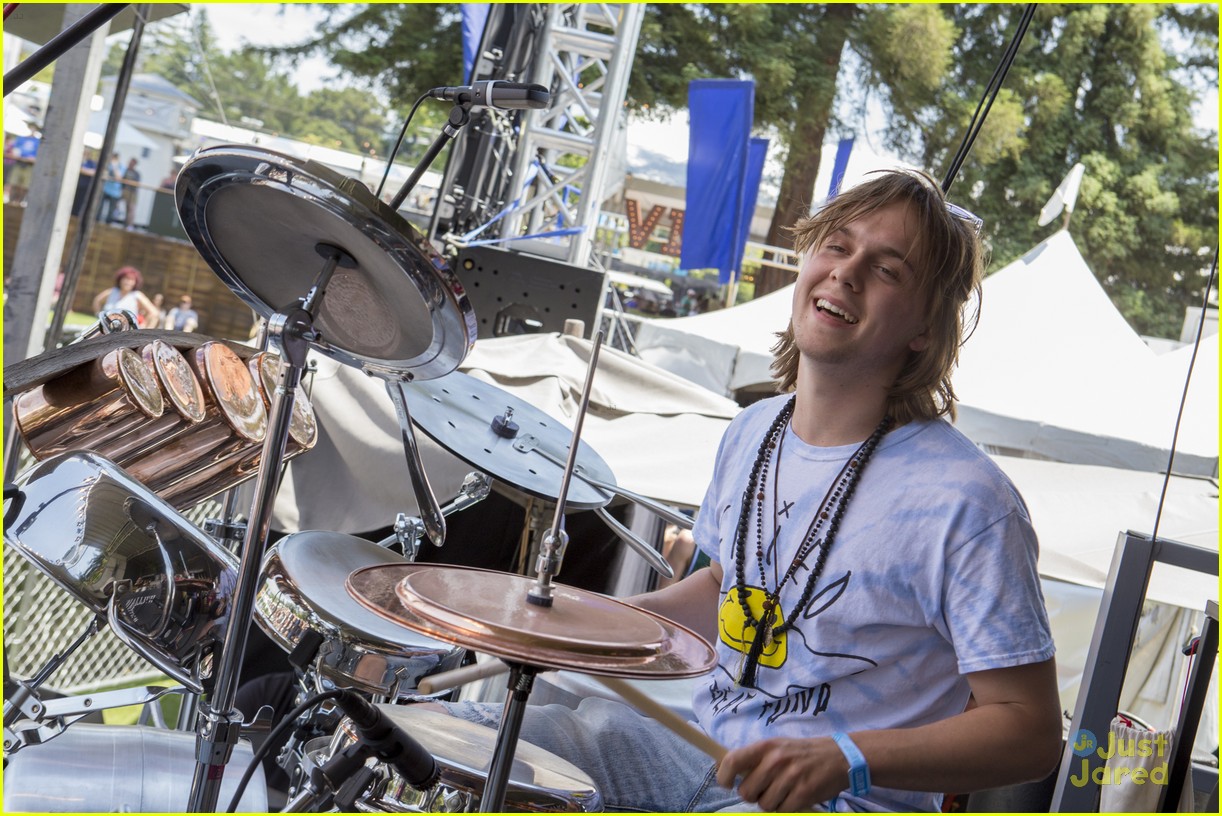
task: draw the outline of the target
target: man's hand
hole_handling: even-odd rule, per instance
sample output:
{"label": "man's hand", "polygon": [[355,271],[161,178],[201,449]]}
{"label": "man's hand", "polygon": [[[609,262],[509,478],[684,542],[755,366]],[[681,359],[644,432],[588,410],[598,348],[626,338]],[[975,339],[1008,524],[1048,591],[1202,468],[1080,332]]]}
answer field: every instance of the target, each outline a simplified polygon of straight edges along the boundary
{"label": "man's hand", "polygon": [[848,776],[849,764],[835,742],[828,737],[806,739],[786,738],[771,738],[728,752],[718,767],[718,782],[724,788],[733,790],[738,778],[737,791],[745,801],[758,804],[765,811],[790,812],[810,811],[815,805],[827,802],[849,786]]}

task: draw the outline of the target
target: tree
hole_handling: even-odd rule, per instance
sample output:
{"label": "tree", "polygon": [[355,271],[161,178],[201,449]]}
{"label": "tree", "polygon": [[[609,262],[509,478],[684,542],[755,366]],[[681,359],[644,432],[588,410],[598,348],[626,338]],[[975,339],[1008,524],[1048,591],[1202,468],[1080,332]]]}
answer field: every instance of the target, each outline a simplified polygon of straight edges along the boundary
{"label": "tree", "polygon": [[[1135,330],[1178,338],[1184,306],[1201,303],[1210,251],[1217,239],[1217,132],[1200,132],[1191,121],[1192,84],[1217,83],[1217,8],[1146,5],[1041,5],[993,110],[952,191],[954,197],[987,220],[994,267],[1010,262],[1058,227],[1038,227],[1034,216],[1073,164],[1081,160],[1087,170],[1070,227],[1089,264]],[[926,167],[944,167],[957,146],[980,89],[995,69],[994,49],[979,47],[1013,31],[1018,6],[946,6],[961,34],[952,70],[934,98],[909,110],[895,103],[886,139],[893,149]]]}

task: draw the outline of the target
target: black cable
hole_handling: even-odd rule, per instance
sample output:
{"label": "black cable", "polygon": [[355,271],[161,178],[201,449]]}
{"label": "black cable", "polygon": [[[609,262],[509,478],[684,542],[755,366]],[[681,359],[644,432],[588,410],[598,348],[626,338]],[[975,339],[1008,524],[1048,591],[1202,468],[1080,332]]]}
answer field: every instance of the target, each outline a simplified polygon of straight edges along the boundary
{"label": "black cable", "polygon": [[1024,37],[1035,12],[1037,4],[1031,3],[1026,6],[1014,36],[988,84],[974,114],[958,151],[953,159],[941,186],[944,194],[948,192],[981,129],[991,107],[1017,54],[1019,46]]}
{"label": "black cable", "polygon": [[376,192],[376,196],[380,199],[386,182],[388,178],[391,166],[405,138],[406,132],[411,121],[416,111],[425,99],[429,98],[427,94],[420,96],[416,101],[410,110],[406,118],[396,141],[387,160],[385,170]]}
{"label": "black cable", "polygon": [[270,731],[262,744],[254,754],[252,759],[243,775],[225,812],[233,814],[246,788],[263,759],[282,732],[296,721],[305,711],[322,702],[332,699],[337,699],[347,692],[344,688],[318,694],[308,699],[296,707],[287,715]]}
{"label": "black cable", "polygon": [[1157,541],[1158,530],[1171,477],[1180,427],[1187,399],[1192,374],[1204,332],[1204,325],[1209,303],[1209,294],[1212,290],[1216,277],[1218,265],[1218,246],[1216,245],[1209,278],[1203,298],[1201,313],[1185,380],[1173,433],[1170,453],[1157,508],[1151,542]]}

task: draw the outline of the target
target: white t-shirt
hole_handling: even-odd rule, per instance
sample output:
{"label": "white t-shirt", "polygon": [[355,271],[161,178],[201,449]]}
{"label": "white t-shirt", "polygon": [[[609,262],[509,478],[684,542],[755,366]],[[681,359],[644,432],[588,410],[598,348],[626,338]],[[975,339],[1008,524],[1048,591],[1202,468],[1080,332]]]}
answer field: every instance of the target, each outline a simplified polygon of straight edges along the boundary
{"label": "white t-shirt", "polygon": [[[868,462],[849,501],[807,608],[761,657],[754,689],[738,686],[744,655],[743,613],[737,602],[734,548],[740,505],[759,446],[788,395],[753,403],[734,420],[721,441],[712,482],[693,530],[698,546],[725,569],[719,617],[718,667],[694,689],[693,707],[703,728],[718,741],[735,748],[772,736],[807,737],[863,730],[919,726],[963,712],[969,695],[966,673],[1038,662],[1051,658],[1054,649],[1036,568],[1037,542],[1024,504],[1011,482],[983,452],[945,421],[913,422],[887,433]],[[771,592],[784,574],[831,485],[858,445],[822,449],[804,443],[786,426],[777,495],[776,460],[771,461],[763,506],[764,586]],[[841,804],[873,810],[938,810],[942,795],[874,787],[864,800],[843,793]],[[748,587],[761,588],[755,501],[752,497],[746,539],[744,580]],[[789,618],[818,557],[817,548],[782,588],[780,614]],[[769,544],[778,525],[777,552]]]}

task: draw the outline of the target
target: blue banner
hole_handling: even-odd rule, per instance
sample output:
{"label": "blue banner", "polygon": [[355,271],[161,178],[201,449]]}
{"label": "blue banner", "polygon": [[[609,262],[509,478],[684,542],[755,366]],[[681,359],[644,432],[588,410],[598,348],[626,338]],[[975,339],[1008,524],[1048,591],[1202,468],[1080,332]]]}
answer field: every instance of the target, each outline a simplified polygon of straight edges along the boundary
{"label": "blue banner", "polygon": [[485,3],[463,3],[462,8],[463,66],[463,83],[471,82],[474,65],[482,39],[485,26],[489,12],[489,6]]}
{"label": "blue banner", "polygon": [[[734,253],[734,269],[740,269],[758,197],[759,188],[769,143],[768,139],[760,137],[752,137],[749,142],[743,188],[742,207],[740,222]],[[722,284],[730,282],[728,274],[719,275],[719,280]]]}
{"label": "blue banner", "polygon": [[742,249],[738,239],[743,227],[750,133],[753,117],[754,85],[752,80],[692,80],[689,86],[689,114],[690,128],[683,244],[679,264],[685,269],[717,268],[722,282],[728,282],[732,270],[738,269]]}
{"label": "blue banner", "polygon": [[834,162],[827,200],[829,201],[837,195],[842,184],[847,168],[854,141],[853,137],[840,140]]}

